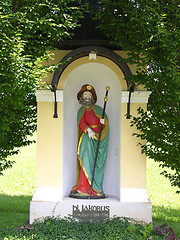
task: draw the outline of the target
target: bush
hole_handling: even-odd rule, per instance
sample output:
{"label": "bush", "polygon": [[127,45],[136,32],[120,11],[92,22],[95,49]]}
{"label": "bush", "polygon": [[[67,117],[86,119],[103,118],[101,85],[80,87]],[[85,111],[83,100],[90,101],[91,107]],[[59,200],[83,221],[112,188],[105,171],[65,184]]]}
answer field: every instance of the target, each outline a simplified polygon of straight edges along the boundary
{"label": "bush", "polygon": [[[30,225],[23,226],[19,228],[11,229],[4,229],[0,231],[1,239],[7,240],[14,239],[38,239],[36,240],[44,239],[42,240],[51,239],[51,240],[56,239],[109,239],[107,240],[116,239],[127,239],[138,240],[143,239],[164,239],[164,236],[158,235],[153,229],[153,223],[148,224],[143,224],[131,219],[115,217],[111,219],[107,219],[101,222],[79,222],[71,218],[72,217],[62,219],[58,218],[54,218],[46,217],[41,221],[37,221]],[[167,231],[164,233],[167,234]]]}

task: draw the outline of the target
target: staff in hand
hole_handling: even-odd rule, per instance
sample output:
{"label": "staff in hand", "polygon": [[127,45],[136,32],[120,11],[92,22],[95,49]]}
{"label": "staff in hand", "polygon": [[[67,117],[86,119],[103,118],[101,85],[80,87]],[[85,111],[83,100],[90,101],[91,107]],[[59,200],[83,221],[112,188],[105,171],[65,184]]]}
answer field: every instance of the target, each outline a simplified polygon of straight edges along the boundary
{"label": "staff in hand", "polygon": [[[97,159],[98,155],[99,147],[101,137],[102,127],[103,129],[103,124],[101,123],[99,135],[98,140],[96,152],[95,158],[93,171],[92,176],[90,191],[89,195],[89,199],[91,199],[91,196],[93,184],[95,171]],[[103,120],[104,118],[106,106],[108,99],[108,92],[110,88],[108,85],[106,88],[106,92],[104,100],[104,104],[102,118]]]}

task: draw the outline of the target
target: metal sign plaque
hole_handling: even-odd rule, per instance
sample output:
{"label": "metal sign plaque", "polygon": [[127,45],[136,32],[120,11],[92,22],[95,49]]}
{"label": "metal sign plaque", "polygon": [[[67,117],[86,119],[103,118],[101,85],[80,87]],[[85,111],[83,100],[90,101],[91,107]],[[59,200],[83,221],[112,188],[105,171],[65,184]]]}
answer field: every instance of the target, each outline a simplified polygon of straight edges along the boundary
{"label": "metal sign plaque", "polygon": [[110,206],[100,206],[82,205],[73,205],[73,218],[75,218],[79,220],[80,221],[101,221],[110,217]]}

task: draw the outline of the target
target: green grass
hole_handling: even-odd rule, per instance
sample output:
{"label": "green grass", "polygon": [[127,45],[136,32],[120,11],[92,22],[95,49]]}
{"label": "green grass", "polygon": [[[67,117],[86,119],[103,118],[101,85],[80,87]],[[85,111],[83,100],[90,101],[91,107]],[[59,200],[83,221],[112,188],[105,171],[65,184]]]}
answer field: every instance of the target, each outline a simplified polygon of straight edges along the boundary
{"label": "green grass", "polygon": [[0,228],[8,226],[9,227],[16,227],[24,224],[29,217],[29,206],[35,187],[36,172],[35,161],[36,144],[31,144],[33,145],[27,147],[23,147],[18,155],[11,157],[11,159],[16,161],[12,168],[4,171],[4,176],[0,176]]}
{"label": "green grass", "polygon": [[147,188],[152,205],[153,209],[153,220],[156,224],[160,225],[166,223],[173,228],[179,238],[180,236],[180,194],[175,193],[178,189],[179,188],[171,187],[169,180],[164,177],[160,175],[161,170],[159,166],[158,168],[158,163],[156,163],[152,160],[148,160],[147,163]]}
{"label": "green grass", "polygon": [[[35,162],[36,144],[31,144],[33,145],[27,147],[23,147],[18,155],[12,157],[16,162],[11,169],[9,169],[4,172],[4,176],[0,176],[0,228],[7,227],[10,229],[24,225],[25,221],[29,218],[29,204],[31,200],[35,187],[36,172]],[[153,221],[158,225],[166,223],[173,228],[177,236],[180,237],[180,195],[175,193],[177,189],[170,186],[169,180],[160,175],[160,169],[158,166],[158,164],[151,160],[148,160],[147,165],[147,187],[150,198],[153,206]]]}

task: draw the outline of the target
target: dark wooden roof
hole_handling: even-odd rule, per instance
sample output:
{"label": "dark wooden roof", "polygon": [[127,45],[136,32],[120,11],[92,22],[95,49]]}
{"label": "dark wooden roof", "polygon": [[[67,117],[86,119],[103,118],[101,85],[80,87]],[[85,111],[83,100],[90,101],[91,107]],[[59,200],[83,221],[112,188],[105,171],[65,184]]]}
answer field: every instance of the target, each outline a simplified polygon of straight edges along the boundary
{"label": "dark wooden roof", "polygon": [[73,32],[74,36],[70,39],[65,40],[57,45],[56,47],[60,49],[73,50],[80,47],[87,46],[100,46],[105,47],[111,49],[122,50],[119,48],[117,48],[117,46],[110,44],[110,42],[108,38],[97,28],[98,24],[98,22],[94,20],[93,19],[92,15],[89,13],[85,13],[84,16],[86,16],[82,19],[80,21],[81,26],[76,28]]}

